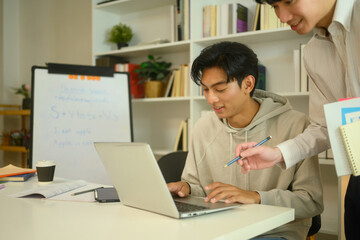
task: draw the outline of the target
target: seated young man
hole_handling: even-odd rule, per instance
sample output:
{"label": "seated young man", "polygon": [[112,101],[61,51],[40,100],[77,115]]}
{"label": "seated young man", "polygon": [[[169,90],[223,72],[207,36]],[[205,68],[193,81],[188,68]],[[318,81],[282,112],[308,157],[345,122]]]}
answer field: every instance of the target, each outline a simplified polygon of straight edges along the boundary
{"label": "seated young man", "polygon": [[238,143],[251,141],[258,142],[269,136],[273,138],[265,144],[272,146],[294,137],[303,131],[309,123],[305,115],[292,109],[287,99],[275,94],[260,90],[255,90],[258,74],[258,60],[256,54],[250,49],[242,44],[234,42],[222,42],[205,48],[192,64],[191,74],[193,81],[202,86],[206,100],[214,111],[199,119],[194,128],[189,148],[189,152],[182,176],[182,181],[168,184],[169,190],[175,195],[182,197],[189,195],[206,196],[205,201],[214,202],[224,200],[229,203],[233,202],[263,204],[295,208],[295,221],[266,233],[262,237],[275,237],[289,239],[305,239],[311,224],[311,218],[323,211],[322,187],[320,179],[318,159],[305,159],[296,165],[286,170],[276,166],[243,174],[238,164],[233,164],[225,168],[223,166],[235,157],[235,148]]}

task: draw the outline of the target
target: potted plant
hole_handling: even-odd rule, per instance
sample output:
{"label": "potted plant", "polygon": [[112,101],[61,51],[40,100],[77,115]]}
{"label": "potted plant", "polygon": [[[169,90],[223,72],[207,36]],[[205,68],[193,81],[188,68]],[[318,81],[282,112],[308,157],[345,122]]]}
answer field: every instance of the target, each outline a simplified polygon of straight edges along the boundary
{"label": "potted plant", "polygon": [[15,88],[15,94],[19,94],[23,96],[24,97],[22,103],[22,108],[25,109],[30,109],[31,105],[30,90],[30,86],[25,84],[22,84],[20,88]]}
{"label": "potted plant", "polygon": [[128,46],[128,42],[132,39],[133,35],[132,29],[128,26],[124,24],[120,23],[112,27],[108,41],[117,44],[118,49]]}
{"label": "potted plant", "polygon": [[161,61],[161,57],[156,57],[156,58],[152,55],[148,55],[148,60],[141,63],[139,68],[134,71],[140,74],[138,75],[140,79],[139,84],[145,82],[145,93],[146,97],[160,97],[163,91],[163,87],[166,80],[171,71],[170,68],[172,63],[164,61]]}

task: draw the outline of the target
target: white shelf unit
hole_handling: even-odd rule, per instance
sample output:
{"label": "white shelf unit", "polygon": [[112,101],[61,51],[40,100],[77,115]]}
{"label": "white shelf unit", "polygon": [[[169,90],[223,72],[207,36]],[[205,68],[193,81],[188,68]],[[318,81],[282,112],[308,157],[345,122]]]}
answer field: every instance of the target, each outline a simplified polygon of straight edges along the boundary
{"label": "white shelf unit", "polygon": [[[148,54],[152,54],[156,56],[161,56],[164,60],[172,62],[174,67],[186,63],[191,63],[199,54],[202,49],[215,43],[223,41],[234,41],[244,43],[255,51],[261,63],[266,66],[266,86],[267,90],[280,94],[288,98],[295,109],[308,114],[308,93],[302,93],[294,92],[295,87],[293,59],[293,49],[299,49],[300,44],[305,43],[311,38],[312,34],[299,35],[287,28],[259,31],[253,31],[217,37],[202,38],[202,8],[207,5],[238,2],[234,0],[212,0],[202,1],[194,0],[190,1],[190,40],[186,41],[173,42],[162,44],[138,45],[143,42],[149,42],[155,39],[171,39],[171,6],[175,4],[175,0],[120,0],[100,5],[96,5],[101,0],[93,0],[93,52],[94,62],[97,57],[106,55],[121,56],[127,58],[130,62],[138,64],[145,60]],[[136,142],[148,142],[156,154],[162,155],[172,151],[179,125],[182,120],[189,118],[189,137],[195,122],[200,118],[202,110],[211,110],[204,97],[198,95],[199,87],[190,80],[190,93],[188,97],[166,98],[136,99],[132,101],[134,136]],[[338,199],[333,196],[338,194],[338,186],[336,174],[333,165],[329,164],[328,160],[321,160],[321,167],[324,189],[325,211],[322,218],[322,231],[336,235],[339,223],[338,207],[341,206]],[[135,34],[128,47],[117,50],[115,44],[106,42],[106,35],[113,25],[120,23],[125,23],[131,27]],[[247,5],[255,4],[255,1],[248,1]]]}

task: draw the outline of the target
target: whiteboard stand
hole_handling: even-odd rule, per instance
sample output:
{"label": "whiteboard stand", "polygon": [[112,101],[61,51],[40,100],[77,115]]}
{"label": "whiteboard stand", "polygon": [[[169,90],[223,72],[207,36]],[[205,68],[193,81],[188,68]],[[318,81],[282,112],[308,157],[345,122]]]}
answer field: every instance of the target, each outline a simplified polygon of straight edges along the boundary
{"label": "whiteboard stand", "polygon": [[106,184],[112,184],[93,146],[93,142],[133,142],[133,136],[130,86],[128,73],[116,72],[110,67],[102,67],[48,63],[46,67],[32,66],[32,86],[31,133],[31,142],[29,166],[34,168],[37,161],[48,160],[56,162],[55,176],[71,179],[81,179],[91,182]]}

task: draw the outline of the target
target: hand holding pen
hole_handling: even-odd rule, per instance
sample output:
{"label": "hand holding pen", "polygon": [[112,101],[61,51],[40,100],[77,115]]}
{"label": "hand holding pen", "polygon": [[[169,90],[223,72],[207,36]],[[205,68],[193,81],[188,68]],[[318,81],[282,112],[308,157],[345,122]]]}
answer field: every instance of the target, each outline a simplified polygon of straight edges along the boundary
{"label": "hand holding pen", "polygon": [[[229,166],[235,162],[241,159],[242,158],[239,154],[239,156],[235,158],[226,164],[224,167],[225,168]],[[252,147],[254,148],[263,144],[272,138],[273,137],[269,136],[268,137],[261,141]]]}

